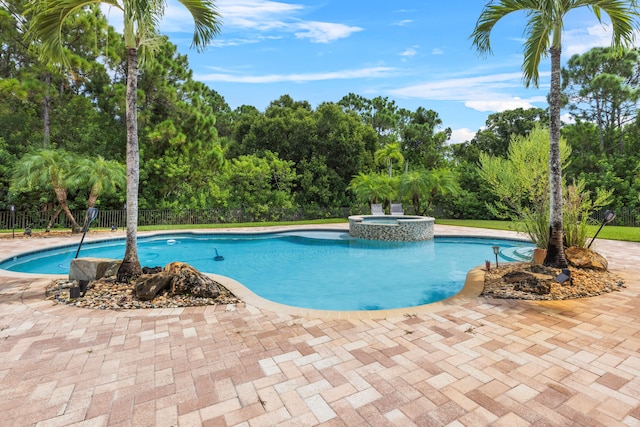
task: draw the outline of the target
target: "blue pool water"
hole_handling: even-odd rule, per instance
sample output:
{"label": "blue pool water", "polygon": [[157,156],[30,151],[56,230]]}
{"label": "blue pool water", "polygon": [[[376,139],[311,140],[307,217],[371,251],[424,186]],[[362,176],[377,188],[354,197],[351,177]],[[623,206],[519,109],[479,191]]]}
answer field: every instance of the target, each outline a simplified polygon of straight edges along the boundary
{"label": "blue pool water", "polygon": [[[219,274],[235,279],[260,296],[275,302],[304,308],[338,310],[370,310],[409,307],[438,301],[454,295],[459,292],[464,284],[467,272],[487,260],[496,261],[491,246],[498,245],[505,251],[531,248],[532,244],[515,240],[437,237],[433,240],[414,242],[392,242],[351,239],[347,232],[325,231],[302,231],[294,232],[259,234],[170,234],[138,239],[139,260],[143,266],[163,266],[172,261],[186,262],[201,271]],[[0,262],[0,269],[22,272],[52,274],[66,274],[77,249],[75,245],[24,255]],[[124,239],[83,244],[80,256],[121,259],[124,253]],[[215,262],[216,250],[225,260]]]}

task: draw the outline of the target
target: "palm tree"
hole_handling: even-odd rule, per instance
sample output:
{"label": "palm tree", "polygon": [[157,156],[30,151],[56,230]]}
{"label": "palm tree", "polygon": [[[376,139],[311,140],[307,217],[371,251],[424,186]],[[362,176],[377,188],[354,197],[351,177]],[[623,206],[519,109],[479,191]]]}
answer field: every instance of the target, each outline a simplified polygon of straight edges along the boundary
{"label": "palm tree", "polygon": [[388,167],[388,173],[390,178],[392,175],[393,162],[394,160],[401,164],[404,162],[404,158],[401,152],[399,143],[389,143],[382,148],[376,151],[374,155],[376,163]]}
{"label": "palm tree", "polygon": [[636,1],[610,0],[498,0],[489,2],[483,9],[472,34],[474,48],[484,55],[491,52],[490,37],[494,26],[504,17],[515,12],[525,12],[528,18],[525,30],[527,37],[525,43],[523,69],[523,77],[526,88],[532,84],[537,88],[539,81],[539,65],[542,57],[551,56],[551,77],[549,97],[550,119],[550,152],[549,159],[550,181],[550,236],[544,265],[556,267],[566,267],[567,263],[564,253],[563,240],[562,189],[562,175],[559,145],[560,137],[561,84],[560,82],[561,68],[562,33],[565,16],[571,11],[581,7],[588,7],[601,23],[603,11],[609,18],[613,29],[612,45],[617,51],[633,42],[635,22],[638,15]]}
{"label": "palm tree", "polygon": [[98,199],[99,195],[105,192],[110,193],[114,193],[120,189],[126,187],[126,174],[124,165],[114,160],[106,160],[100,155],[95,158],[84,158],[80,159],[79,163],[72,173],[71,178],[76,181],[80,185],[87,184],[91,187],[88,199],[87,207],[93,207]]}
{"label": "palm tree", "polygon": [[437,195],[447,196],[448,195],[454,195],[458,194],[460,189],[456,174],[451,170],[444,168],[440,168],[429,171],[426,179],[428,188],[427,197],[427,203],[424,211],[420,214],[424,215],[427,214],[433,203]]}
{"label": "palm tree", "polygon": [[[443,168],[439,169],[413,171],[405,173],[401,178],[399,186],[401,194],[410,196],[416,214],[427,215],[437,195],[453,195],[459,193],[459,187],[456,176],[451,170]],[[422,210],[422,200],[427,202]]]}
{"label": "palm tree", "polygon": [[[125,254],[117,275],[119,281],[127,281],[142,274],[137,252],[138,193],[139,179],[139,159],[137,113],[137,81],[139,61],[143,66],[146,55],[152,53],[160,44],[157,28],[165,12],[166,2],[151,0],[30,0],[27,11],[32,17],[27,34],[27,38],[40,44],[41,56],[51,62],[67,65],[62,40],[62,24],[79,9],[91,4],[105,3],[121,10],[124,18],[123,29],[127,60],[126,109],[125,115],[127,132],[126,164],[127,188],[127,226]],[[192,45],[200,49],[205,47],[219,31],[219,16],[215,9],[214,0],[179,0],[191,14],[195,24],[195,28]]]}
{"label": "palm tree", "polygon": [[400,195],[403,196],[407,195],[411,197],[413,207],[416,214],[421,213],[421,195],[429,193],[429,188],[428,177],[425,171],[411,171],[403,174],[400,179],[399,188]]}
{"label": "palm tree", "polygon": [[351,190],[355,193],[357,199],[369,203],[377,203],[380,201],[390,201],[396,192],[393,180],[383,175],[377,174],[368,174],[360,173],[352,179],[348,187]]}
{"label": "palm tree", "polygon": [[49,229],[61,211],[64,211],[72,226],[72,232],[79,233],[82,229],[73,216],[67,204],[67,191],[72,182],[70,178],[69,171],[74,169],[75,158],[71,154],[61,150],[40,150],[34,153],[23,156],[15,165],[11,181],[12,192],[19,192],[30,191],[37,187],[49,187],[53,189],[59,206],[50,220],[47,230]]}

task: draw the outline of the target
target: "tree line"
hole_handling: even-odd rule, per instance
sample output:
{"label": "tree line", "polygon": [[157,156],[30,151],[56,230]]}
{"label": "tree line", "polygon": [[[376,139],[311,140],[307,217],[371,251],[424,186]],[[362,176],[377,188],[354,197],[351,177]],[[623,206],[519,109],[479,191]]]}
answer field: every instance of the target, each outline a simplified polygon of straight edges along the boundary
{"label": "tree line", "polygon": [[[262,111],[248,104],[232,110],[219,92],[193,79],[187,58],[165,37],[158,35],[156,52],[137,73],[137,132],[140,156],[138,202],[140,209],[220,207],[245,210],[258,220],[273,210],[300,210],[315,218],[327,209],[358,205],[365,209],[368,203],[400,201],[415,213],[428,213],[435,204],[453,218],[495,218],[495,213],[486,207],[500,200],[480,172],[480,158],[484,154],[506,158],[513,136],[527,136],[537,125],[549,126],[549,111],[537,108],[512,110],[491,114],[473,139],[462,144],[448,144],[451,133],[435,111],[422,106],[413,111],[398,107],[394,100],[381,96],[370,99],[351,92],[338,101],[315,105],[283,95]],[[65,20],[62,35],[68,65],[64,68],[49,66],[24,39],[25,1],[4,1],[0,10],[0,179],[0,204],[5,210],[10,204],[21,210],[48,210],[53,217],[63,205],[72,210],[88,208],[92,184],[66,173],[55,182],[52,175],[29,175],[29,163],[52,152],[65,153],[60,169],[94,175],[96,168],[80,168],[81,162],[109,161],[113,173],[92,203],[103,209],[121,209],[127,198],[120,174],[126,161],[126,129],[127,51],[124,38],[112,29],[97,7],[82,8]],[[562,105],[573,119],[563,124],[561,132],[572,151],[564,170],[566,181],[581,179],[587,192],[602,188],[613,190],[609,208],[640,207],[640,144],[637,109],[640,63],[637,49],[627,49],[622,56],[612,57],[610,48],[598,48],[571,58],[562,72]]]}

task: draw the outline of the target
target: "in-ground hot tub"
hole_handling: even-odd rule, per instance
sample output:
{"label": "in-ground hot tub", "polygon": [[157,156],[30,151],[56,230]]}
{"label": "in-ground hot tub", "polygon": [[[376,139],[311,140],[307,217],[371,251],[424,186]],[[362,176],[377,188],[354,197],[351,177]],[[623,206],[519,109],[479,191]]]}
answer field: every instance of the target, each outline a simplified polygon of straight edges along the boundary
{"label": "in-ground hot tub", "polygon": [[357,215],[349,217],[349,233],[351,237],[372,240],[397,241],[417,241],[433,239],[434,235],[434,223],[435,219],[431,217],[404,215]]}

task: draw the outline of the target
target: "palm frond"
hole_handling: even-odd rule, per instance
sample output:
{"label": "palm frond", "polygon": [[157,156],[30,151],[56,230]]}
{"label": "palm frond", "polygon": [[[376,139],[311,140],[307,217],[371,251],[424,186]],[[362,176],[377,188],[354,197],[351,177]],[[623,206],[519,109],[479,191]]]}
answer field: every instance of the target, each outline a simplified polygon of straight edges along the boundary
{"label": "palm frond", "polygon": [[91,4],[106,3],[114,6],[120,8],[117,2],[110,0],[101,1],[95,0],[55,0],[46,2],[39,0],[32,0],[26,4],[25,15],[30,16],[30,23],[25,36],[28,41],[38,46],[41,59],[64,66],[68,65],[62,42],[62,27],[64,22],[67,18],[78,10]]}
{"label": "palm frond", "polygon": [[547,57],[550,40],[550,36],[553,29],[553,24],[546,19],[543,13],[533,13],[526,27],[526,31],[529,35],[525,43],[523,67],[523,79],[526,87],[533,83],[534,87],[538,87],[539,81],[539,66],[542,58]]}
{"label": "palm frond", "polygon": [[196,48],[200,51],[207,46],[207,45],[214,37],[220,33],[220,28],[222,20],[217,10],[214,0],[179,0],[182,5],[190,12],[194,20],[195,25],[193,41],[191,46]]}

